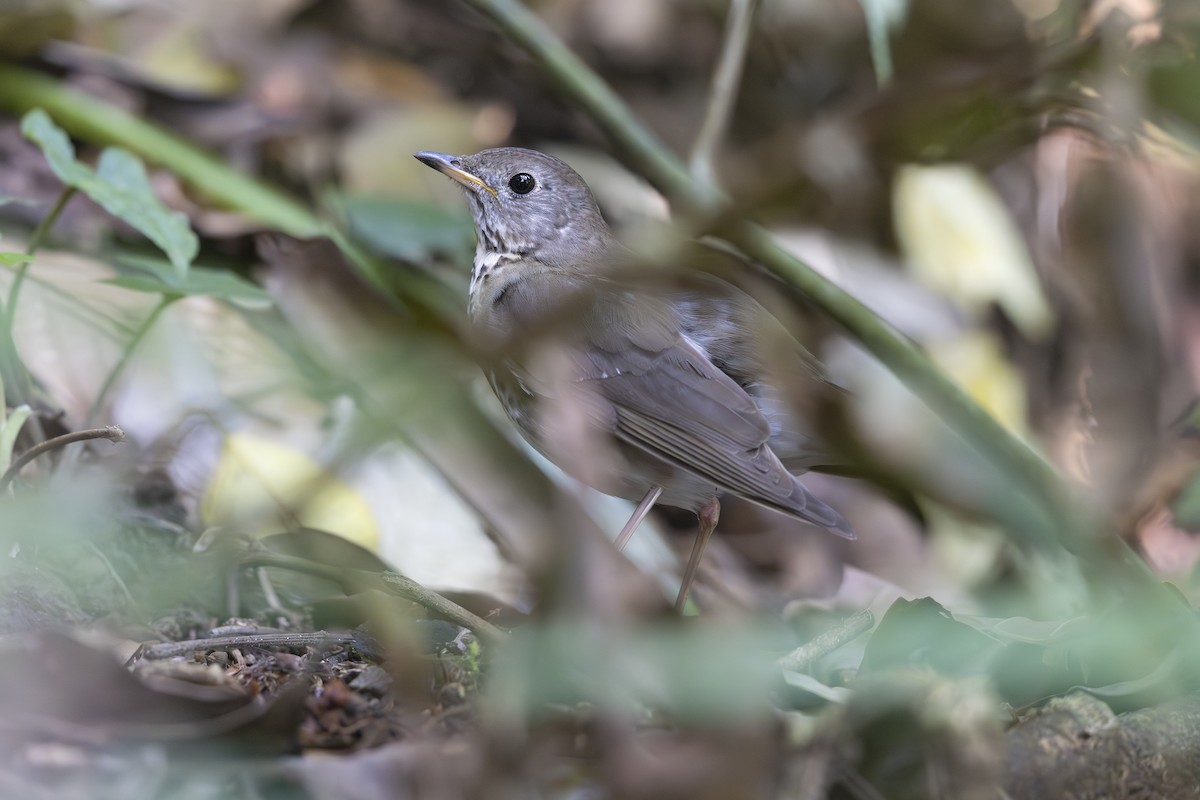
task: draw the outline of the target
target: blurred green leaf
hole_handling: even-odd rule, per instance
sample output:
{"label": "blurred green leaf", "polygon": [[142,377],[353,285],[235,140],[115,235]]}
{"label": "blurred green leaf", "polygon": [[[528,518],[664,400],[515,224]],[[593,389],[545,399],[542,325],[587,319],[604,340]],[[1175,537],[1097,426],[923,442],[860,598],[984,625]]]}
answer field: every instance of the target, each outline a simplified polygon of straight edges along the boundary
{"label": "blurred green leaf", "polygon": [[562,620],[551,624],[516,631],[511,642],[498,657],[492,674],[490,700],[500,715],[524,719],[547,714],[556,706],[586,703],[608,710],[637,711],[649,707],[661,709],[682,723],[742,720],[769,715],[768,694],[780,675],[775,662],[781,632],[762,627],[736,629],[701,621],[683,628],[677,625],[649,625],[634,629],[599,629],[583,620]]}
{"label": "blurred green leaf", "polygon": [[1076,688],[1113,700],[1120,699],[1128,708],[1158,702],[1189,688],[1198,679],[1187,669],[1187,654],[1196,647],[1168,618],[1148,619],[1141,608],[1120,603],[1100,613],[1063,620],[1034,620],[1022,617],[1003,619],[953,615],[933,600],[926,598],[915,601],[900,600],[893,604],[868,642],[861,672],[874,673],[915,667],[930,668],[943,675],[961,677],[981,676],[989,678],[1002,698],[1019,707]]}
{"label": "blurred green leaf", "polygon": [[1085,629],[1092,623],[1087,617],[1076,617],[1065,620],[1035,620],[1024,617],[1000,618],[968,617],[958,617],[964,623],[1004,641],[1034,644],[1047,644],[1075,634]]}
{"label": "blurred green leaf", "polygon": [[1158,65],[1151,71],[1147,83],[1150,97],[1157,106],[1176,118],[1191,126],[1193,136],[1200,132],[1200,95],[1197,91],[1197,87],[1200,83],[1200,60],[1195,53],[1189,53],[1184,56],[1167,61]]}
{"label": "blurred green leaf", "polygon": [[36,201],[29,198],[0,194],[0,205],[8,205],[12,204],[29,206],[33,206],[37,204]]}
{"label": "blurred green leaf", "polygon": [[1163,686],[1175,686],[1178,682],[1179,671],[1184,667],[1179,652],[1168,652],[1161,662],[1144,675],[1138,678],[1097,686],[1076,686],[1071,689],[1084,691],[1093,696],[1108,701],[1110,705],[1116,705],[1116,701],[1125,701],[1136,707],[1153,704],[1153,700],[1162,696]]}
{"label": "blurred green leaf", "polygon": [[150,185],[143,163],[135,156],[121,148],[106,148],[101,154],[95,171],[76,159],[74,148],[67,134],[41,109],[33,109],[22,120],[22,133],[41,148],[53,170],[64,183],[81,191],[107,211],[129,224],[155,243],[168,257],[179,277],[183,278],[200,245],[184,213],[170,210],[159,201]]}
{"label": "blurred green leaf", "polygon": [[181,279],[173,270],[170,264],[157,259],[132,256],[121,258],[122,263],[139,270],[140,274],[122,275],[104,282],[134,291],[156,294],[184,296],[207,296],[226,301],[247,309],[261,309],[270,307],[272,303],[270,296],[256,285],[227,270],[193,267]]}
{"label": "blurred green leaf", "polygon": [[16,252],[0,252],[0,265],[7,267],[15,267],[33,260],[33,256],[24,253]]}
{"label": "blurred green leaf", "polygon": [[450,212],[434,206],[402,199],[373,196],[348,196],[335,200],[346,219],[351,233],[378,253],[414,263],[426,262],[434,253],[454,257],[468,257],[473,239],[473,227],[469,216],[464,213]]}
{"label": "blurred green leaf", "polygon": [[78,187],[89,182],[94,174],[91,169],[76,160],[74,148],[67,134],[54,124],[49,115],[38,108],[24,115],[21,125],[22,134],[40,147],[54,172],[65,184]]}
{"label": "blurred green leaf", "polygon": [[0,473],[7,470],[12,460],[12,455],[16,439],[25,422],[31,414],[31,407],[24,404],[13,409],[0,427]]}
{"label": "blurred green leaf", "polygon": [[1186,530],[1192,531],[1200,529],[1200,471],[1197,471],[1175,498],[1171,505],[1174,521],[1177,526]]}
{"label": "blurred green leaf", "polygon": [[865,672],[912,666],[929,666],[944,674],[964,676],[986,672],[988,666],[1003,647],[999,641],[956,619],[941,605],[929,597],[911,601],[902,599],[893,602],[867,644],[861,669]]}

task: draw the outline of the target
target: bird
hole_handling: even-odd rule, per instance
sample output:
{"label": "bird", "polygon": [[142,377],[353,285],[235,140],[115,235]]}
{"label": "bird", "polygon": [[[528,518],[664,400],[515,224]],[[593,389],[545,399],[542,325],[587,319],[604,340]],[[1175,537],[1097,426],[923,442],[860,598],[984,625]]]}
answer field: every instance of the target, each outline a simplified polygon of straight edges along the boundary
{"label": "bird", "polygon": [[498,354],[481,365],[506,414],[533,447],[570,474],[602,492],[638,503],[615,543],[621,550],[656,503],[695,512],[699,526],[674,606],[681,611],[720,513],[720,494],[729,493],[853,540],[855,533],[844,517],[805,488],[795,475],[829,460],[819,438],[795,420],[786,393],[794,387],[828,387],[821,365],[751,296],[722,278],[695,270],[677,271],[678,279],[664,280],[632,274],[639,259],[613,234],[585,180],[563,160],[535,150],[504,146],[462,156],[430,151],[414,153],[416,159],[455,181],[465,190],[477,237],[466,306],[473,339]]}

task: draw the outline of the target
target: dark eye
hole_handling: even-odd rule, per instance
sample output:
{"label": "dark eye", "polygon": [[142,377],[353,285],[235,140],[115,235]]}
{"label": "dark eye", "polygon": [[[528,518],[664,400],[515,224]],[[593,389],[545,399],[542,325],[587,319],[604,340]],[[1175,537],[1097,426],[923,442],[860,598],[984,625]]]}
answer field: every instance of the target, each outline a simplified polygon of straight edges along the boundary
{"label": "dark eye", "polygon": [[514,193],[522,195],[527,194],[535,188],[536,182],[533,176],[527,173],[517,173],[511,177],[508,186]]}

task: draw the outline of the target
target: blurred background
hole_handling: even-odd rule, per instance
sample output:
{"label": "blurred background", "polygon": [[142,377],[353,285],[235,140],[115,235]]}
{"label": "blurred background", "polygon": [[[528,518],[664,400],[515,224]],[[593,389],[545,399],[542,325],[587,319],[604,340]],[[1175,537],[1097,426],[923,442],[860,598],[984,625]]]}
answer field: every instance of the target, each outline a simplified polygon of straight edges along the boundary
{"label": "blurred background", "polygon": [[[4,479],[0,621],[11,705],[1,786],[35,797],[458,797],[951,797],[1056,796],[1052,781],[1086,781],[1140,761],[1097,763],[1070,747],[1036,745],[1040,723],[1123,730],[1123,715],[1184,708],[1194,687],[1200,476],[1196,468],[1200,234],[1200,7],[1189,0],[712,0],[531,0],[524,5],[608,84],[650,131],[686,160],[713,100],[713,73],[738,13],[749,13],[745,60],[725,134],[702,165],[728,196],[717,212],[697,216],[604,131],[568,84],[496,28],[509,3],[400,0],[12,0],[0,4],[0,288],[3,301],[4,461],[60,434],[117,424],[126,440],[57,448]],[[693,514],[657,509],[622,557],[608,546],[632,508],[573,483],[524,445],[501,413],[464,340],[466,291],[475,239],[461,189],[410,157],[422,149],[464,154],[508,144],[559,155],[584,175],[618,236],[652,260],[676,237],[718,234],[746,218],[913,342],[1016,440],[1041,453],[1063,479],[1039,494],[945,415],[932,411],[816,302],[754,264],[738,273],[848,391],[833,403],[794,402],[856,461],[850,475],[811,474],[804,484],[848,517],[860,537],[853,543],[729,498],[684,620],[667,614],[695,528]],[[516,633],[501,647],[370,582],[286,570],[263,553],[339,568],[396,571]],[[161,653],[145,647],[227,634],[272,638],[270,642]],[[289,649],[278,635],[352,631]],[[1155,790],[1175,797],[1166,767]]]}

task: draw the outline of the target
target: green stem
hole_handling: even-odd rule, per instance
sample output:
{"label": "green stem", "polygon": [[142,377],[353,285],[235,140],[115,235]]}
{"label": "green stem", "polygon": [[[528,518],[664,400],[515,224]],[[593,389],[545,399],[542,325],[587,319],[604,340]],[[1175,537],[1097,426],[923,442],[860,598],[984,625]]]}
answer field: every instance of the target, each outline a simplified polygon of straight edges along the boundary
{"label": "green stem", "polygon": [[104,405],[110,392],[128,365],[138,346],[154,325],[165,309],[181,297],[177,295],[162,295],[158,302],[141,324],[135,331],[118,361],[110,371],[90,407],[85,420],[85,426],[92,424],[99,411]]}
{"label": "green stem", "polygon": [[[25,252],[32,257],[40,247],[45,237],[60,216],[66,205],[76,192],[75,186],[66,186],[57,201],[47,216],[43,218],[33,232]],[[17,302],[31,262],[25,261],[17,267],[4,307],[5,315],[5,333],[8,339],[12,341]]]}
{"label": "green stem", "polygon": [[[768,230],[747,221],[736,227],[735,241],[743,250],[800,291],[857,339],[975,449],[992,462],[1046,512],[1053,525],[1047,534],[1089,563],[1091,581],[1103,590],[1105,581],[1115,582],[1122,594],[1151,601],[1151,607],[1176,609],[1148,565],[1116,535],[1097,535],[1103,528],[1071,499],[1070,492],[1057,470],[1030,446],[1010,433],[955,384],[912,342],[840,288],[782,248]],[[606,133],[630,164],[667,195],[680,212],[703,218],[721,210],[728,202],[718,187],[694,180],[679,158],[642,124],[614,91],[561,41],[545,23],[517,0],[462,0],[492,20],[510,40],[525,50]]]}
{"label": "green stem", "polygon": [[675,201],[686,200],[688,207],[701,210],[714,208],[721,203],[720,194],[713,188],[697,186],[680,160],[647,129],[610,87],[561,41],[542,19],[517,0],[463,0],[493,21],[507,38],[527,51],[560,86],[572,98],[587,112],[637,170]]}
{"label": "green stem", "polygon": [[46,235],[56,222],[67,204],[77,191],[75,186],[66,186],[48,215],[43,218],[32,234],[25,252],[32,257],[40,247]]}
{"label": "green stem", "polygon": [[140,117],[70,88],[43,74],[8,64],[0,64],[0,105],[20,114],[40,107],[71,134],[96,143],[121,145],[137,152],[149,160],[166,165],[181,178],[220,205],[236,209],[253,218],[296,237],[308,238],[324,234],[324,225],[304,205],[236,170],[181,138],[159,128]]}
{"label": "green stem", "polygon": [[[25,261],[17,266],[5,303],[0,313],[3,317],[3,340],[0,346],[3,350],[4,374],[12,389],[16,400],[22,403],[33,403],[33,382],[28,370],[21,360],[16,348],[14,336],[15,320],[20,293],[27,276],[31,261]],[[33,232],[25,252],[31,257],[35,254],[49,231],[57,221],[66,205],[76,192],[75,187],[65,187],[47,216],[43,218]],[[39,419],[35,415],[31,420],[31,428],[38,440],[43,438]]]}
{"label": "green stem", "polygon": [[[882,320],[856,299],[782,248],[771,234],[759,226],[747,222],[732,236],[744,252],[795,287],[836,320],[905,383],[938,416],[961,435],[988,460],[1003,466],[1005,472],[1032,497],[1040,501],[1061,525],[1073,515],[1065,514],[1066,490],[1056,469],[1022,439],[1013,435],[932,362],[913,341]],[[1071,534],[1064,530],[1065,543],[1070,543]]]}
{"label": "green stem", "polygon": [[[394,277],[382,263],[334,225],[318,217],[311,209],[291,196],[233,168],[184,139],[162,129],[140,117],[68,87],[43,74],[8,64],[0,64],[0,106],[19,114],[40,107],[71,135],[94,143],[119,145],[135,152],[147,160],[167,168],[217,206],[232,209],[299,239],[329,236],[368,282],[389,297],[396,284]],[[444,306],[436,288],[422,281],[420,275],[407,275],[401,288],[409,299],[426,308]]]}
{"label": "green stem", "polygon": [[[946,377],[918,347],[840,288],[781,248],[771,234],[756,224],[744,223],[737,237],[740,247],[802,292],[857,339],[981,453],[995,461],[1034,497],[1048,503],[1052,517],[1060,521],[1070,517],[1063,505],[1066,493],[1056,470],[1028,445],[1013,436]],[[718,188],[694,180],[678,157],[650,132],[606,83],[573,53],[541,19],[516,0],[463,0],[491,19],[507,37],[520,46],[597,122],[634,166],[685,212],[712,212],[726,201]]]}

